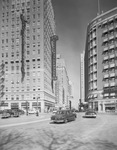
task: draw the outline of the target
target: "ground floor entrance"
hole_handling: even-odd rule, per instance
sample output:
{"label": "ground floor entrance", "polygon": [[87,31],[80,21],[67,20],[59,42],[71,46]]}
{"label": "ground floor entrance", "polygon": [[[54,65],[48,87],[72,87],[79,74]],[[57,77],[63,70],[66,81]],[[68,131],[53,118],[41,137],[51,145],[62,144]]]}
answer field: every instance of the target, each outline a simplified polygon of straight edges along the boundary
{"label": "ground floor entrance", "polygon": [[110,100],[104,100],[90,101],[89,104],[89,109],[93,109],[98,112],[104,113],[109,112],[116,112],[117,110],[117,100],[112,100],[108,99]]}
{"label": "ground floor entrance", "polygon": [[41,113],[46,112],[44,113],[51,111],[52,111],[55,106],[55,104],[53,102],[44,100],[38,101],[30,101],[32,100],[28,101],[27,100],[25,101],[6,101],[1,105],[0,109],[2,110],[7,109],[11,109],[15,108],[20,109],[25,111],[32,110],[37,110]]}

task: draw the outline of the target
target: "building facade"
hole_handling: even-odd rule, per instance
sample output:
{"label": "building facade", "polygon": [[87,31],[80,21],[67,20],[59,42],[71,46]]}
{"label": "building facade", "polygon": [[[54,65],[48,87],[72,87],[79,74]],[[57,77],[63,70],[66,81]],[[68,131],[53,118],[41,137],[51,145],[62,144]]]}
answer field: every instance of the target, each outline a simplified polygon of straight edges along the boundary
{"label": "building facade", "polygon": [[60,54],[57,54],[57,63],[56,61],[57,65],[56,63],[57,67],[56,70],[57,74],[56,89],[56,104],[61,107],[69,107],[69,95],[70,97],[69,92],[69,80],[66,67],[65,62],[63,58],[62,59]]}
{"label": "building facade", "polygon": [[117,8],[115,8],[111,10],[102,14],[101,14],[92,20],[89,24],[87,28],[87,32],[85,56],[85,98],[89,103],[89,107],[97,110],[100,112],[116,111],[117,97]]}
{"label": "building facade", "polygon": [[85,99],[85,89],[84,78],[85,80],[84,75],[84,50],[82,54],[81,52],[80,61],[80,98],[82,103],[84,103]]}
{"label": "building facade", "polygon": [[73,85],[72,81],[69,81],[69,88],[68,86],[69,94],[69,104],[70,110],[73,106],[74,97],[73,94],[74,96],[73,91]]}
{"label": "building facade", "polygon": [[0,100],[4,102],[3,108],[11,108],[17,106],[21,109],[27,109],[25,108],[34,109],[38,109],[42,112],[46,111],[53,107],[55,103],[54,83],[56,79],[56,41],[59,39],[56,35],[56,29],[53,9],[52,5],[51,0],[0,0],[0,34],[1,38],[0,43],[0,57],[1,65],[1,69],[4,70],[4,83],[1,84],[2,88],[3,95]]}

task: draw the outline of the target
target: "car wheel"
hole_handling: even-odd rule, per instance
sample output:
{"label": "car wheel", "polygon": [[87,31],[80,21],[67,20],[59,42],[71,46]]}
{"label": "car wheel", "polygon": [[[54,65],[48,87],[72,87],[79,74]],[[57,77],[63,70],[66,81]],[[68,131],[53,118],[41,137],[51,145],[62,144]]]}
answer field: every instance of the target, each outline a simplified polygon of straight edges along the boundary
{"label": "car wheel", "polygon": [[67,123],[69,121],[66,119],[65,118],[64,123]]}
{"label": "car wheel", "polygon": [[76,117],[74,117],[74,122],[76,119]]}

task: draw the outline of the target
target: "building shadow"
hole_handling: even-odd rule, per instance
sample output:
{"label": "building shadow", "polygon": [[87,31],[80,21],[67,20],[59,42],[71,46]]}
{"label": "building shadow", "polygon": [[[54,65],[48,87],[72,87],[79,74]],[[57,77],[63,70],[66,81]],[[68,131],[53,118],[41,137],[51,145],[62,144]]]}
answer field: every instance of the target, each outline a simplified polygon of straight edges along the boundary
{"label": "building shadow", "polygon": [[4,129],[5,130],[0,130],[0,150],[18,150],[16,149],[20,150],[23,149],[24,145],[25,147],[29,147],[31,146],[30,143],[31,139],[30,138],[26,136],[27,135],[23,133],[16,130],[8,131]]}
{"label": "building shadow", "polygon": [[26,135],[26,133],[24,133],[14,130],[16,131],[7,132],[7,130],[4,130],[0,131],[0,150],[39,150],[117,150],[117,145],[112,142],[106,141],[107,140],[91,139],[90,138],[88,139],[78,138],[73,135],[63,132],[64,133],[59,133],[55,130],[51,129],[37,129],[34,135]]}
{"label": "building shadow", "polygon": [[72,135],[65,134],[61,134],[61,135],[51,130],[43,130],[41,131],[42,130],[38,131],[38,135],[39,135],[36,141],[35,140],[35,145],[38,145],[39,147],[39,149],[37,150],[117,150],[117,145],[114,144],[114,143],[104,140],[95,139],[91,140],[91,139],[86,140],[81,138],[77,139]]}

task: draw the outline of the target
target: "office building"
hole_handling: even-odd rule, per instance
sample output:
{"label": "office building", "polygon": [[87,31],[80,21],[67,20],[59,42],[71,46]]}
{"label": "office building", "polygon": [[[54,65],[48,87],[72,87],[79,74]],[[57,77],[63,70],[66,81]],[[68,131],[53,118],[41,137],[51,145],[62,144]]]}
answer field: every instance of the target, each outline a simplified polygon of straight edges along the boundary
{"label": "office building", "polygon": [[10,108],[17,107],[21,109],[38,109],[42,112],[47,111],[54,106],[55,102],[54,83],[56,79],[56,41],[59,39],[56,35],[56,30],[54,14],[52,5],[51,0],[0,0],[0,34],[1,38],[0,43],[0,54],[1,68],[3,71],[4,81],[1,85],[2,89],[1,95],[1,99],[4,103],[4,108]]}
{"label": "office building", "polygon": [[84,103],[85,99],[85,89],[84,76],[84,50],[81,54],[80,59],[80,98],[82,103]]}
{"label": "office building", "polygon": [[67,71],[64,59],[60,57],[62,56],[59,54],[57,54],[57,59],[56,63],[57,67],[56,70],[57,76],[56,95],[56,103],[61,107],[69,107],[69,80]]}
{"label": "office building", "polygon": [[117,8],[113,9],[99,15],[90,22],[87,28],[86,51],[85,49],[85,98],[89,103],[89,107],[92,108],[96,109],[97,111],[102,112],[114,111],[116,110],[117,96]]}

